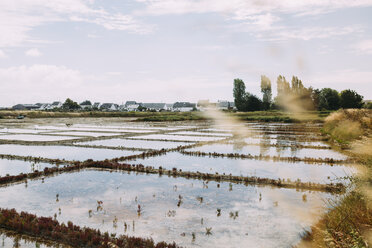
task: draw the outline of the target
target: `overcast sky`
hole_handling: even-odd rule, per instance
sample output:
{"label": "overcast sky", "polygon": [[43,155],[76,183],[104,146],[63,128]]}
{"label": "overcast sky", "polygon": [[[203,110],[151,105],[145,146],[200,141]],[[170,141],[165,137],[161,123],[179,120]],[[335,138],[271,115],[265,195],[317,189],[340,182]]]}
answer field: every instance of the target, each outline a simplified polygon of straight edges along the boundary
{"label": "overcast sky", "polygon": [[341,90],[349,88],[354,89],[368,99],[372,99],[372,0],[264,0],[110,0],[0,0],[0,106],[9,106],[19,103],[51,102],[57,100],[63,101],[68,97],[79,102],[88,99],[93,101],[121,103],[130,100],[153,102],[195,101],[199,99],[222,100],[232,100],[232,86],[234,77],[243,79],[249,91],[260,96],[260,75],[268,75],[276,89],[276,77],[282,73],[289,81],[293,74],[301,78],[305,85],[317,88],[329,87]]}

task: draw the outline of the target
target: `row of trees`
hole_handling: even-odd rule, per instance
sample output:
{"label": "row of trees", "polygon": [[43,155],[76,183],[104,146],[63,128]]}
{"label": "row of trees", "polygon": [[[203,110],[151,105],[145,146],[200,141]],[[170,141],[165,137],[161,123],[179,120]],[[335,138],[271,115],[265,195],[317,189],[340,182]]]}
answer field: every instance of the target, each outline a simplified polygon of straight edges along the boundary
{"label": "row of trees", "polygon": [[242,79],[234,79],[234,84],[233,95],[236,108],[240,111],[252,111],[287,108],[295,108],[303,110],[336,110],[340,108],[362,108],[364,104],[363,101],[363,97],[353,90],[348,89],[340,92],[331,88],[313,89],[312,87],[306,88],[298,77],[293,76],[290,84],[283,76],[279,75],[277,79],[277,95],[273,100],[272,93],[272,87],[270,79],[263,75],[261,78],[261,85],[262,99],[246,91],[246,87]]}

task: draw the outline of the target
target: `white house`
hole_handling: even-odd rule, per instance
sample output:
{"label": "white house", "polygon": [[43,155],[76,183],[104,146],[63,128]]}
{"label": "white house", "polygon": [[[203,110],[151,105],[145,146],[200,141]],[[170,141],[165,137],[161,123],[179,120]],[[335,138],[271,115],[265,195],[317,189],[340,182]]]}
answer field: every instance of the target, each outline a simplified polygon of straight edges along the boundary
{"label": "white house", "polygon": [[62,102],[56,101],[54,102],[50,105],[48,109],[53,110],[51,109],[57,108],[61,108],[63,104]]}
{"label": "white house", "polygon": [[139,104],[130,104],[126,106],[127,111],[137,111],[139,106],[141,105]]}
{"label": "white house", "polygon": [[106,111],[117,111],[119,106],[118,104],[110,103],[103,103],[100,107],[101,110]]}
{"label": "white house", "polygon": [[191,103],[187,102],[177,102],[173,104],[173,111],[178,112],[188,112],[194,110],[196,108],[196,104]]}

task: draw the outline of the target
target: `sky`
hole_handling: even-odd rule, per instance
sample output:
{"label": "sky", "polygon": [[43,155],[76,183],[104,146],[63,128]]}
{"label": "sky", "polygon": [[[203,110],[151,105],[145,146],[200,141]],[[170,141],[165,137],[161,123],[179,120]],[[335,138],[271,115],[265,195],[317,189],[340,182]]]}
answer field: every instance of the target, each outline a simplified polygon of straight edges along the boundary
{"label": "sky", "polygon": [[21,103],[46,103],[54,101],[63,101],[68,97],[79,102],[87,99],[92,101],[122,103],[128,100],[144,102],[163,102],[188,101],[195,102],[201,99],[218,100],[232,100],[233,78],[241,78],[245,82],[247,91],[260,96],[260,76],[265,75],[271,79],[275,96],[277,75],[284,75],[289,82],[293,75],[299,77],[306,87],[321,88],[329,87],[339,90],[354,89],[366,99],[372,99],[372,0],[228,0],[33,0],[0,0],[0,106],[6,107]]}

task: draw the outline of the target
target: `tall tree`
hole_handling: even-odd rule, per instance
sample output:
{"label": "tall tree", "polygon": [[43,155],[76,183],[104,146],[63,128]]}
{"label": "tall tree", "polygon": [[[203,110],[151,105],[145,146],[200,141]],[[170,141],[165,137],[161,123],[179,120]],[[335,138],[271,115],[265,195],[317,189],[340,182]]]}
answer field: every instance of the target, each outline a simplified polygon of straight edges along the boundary
{"label": "tall tree", "polygon": [[304,88],[304,87],[301,80],[299,79],[297,78],[299,77],[293,76],[292,79],[291,83],[292,87],[291,89],[292,93],[299,95],[303,94]]}
{"label": "tall tree", "polygon": [[269,78],[264,75],[262,75],[261,78],[261,91],[263,94],[263,109],[266,110],[270,109],[271,104],[272,100],[272,93],[271,82]]}
{"label": "tall tree", "polygon": [[246,89],[243,80],[236,78],[238,79],[234,79],[234,86],[233,90],[234,102],[237,109],[237,110],[242,111],[244,111],[245,105],[245,94],[246,96],[245,89]]}
{"label": "tall tree", "polygon": [[263,102],[256,96],[250,93],[246,93],[245,98],[245,111],[257,111],[262,110]]}
{"label": "tall tree", "polygon": [[288,80],[287,82],[284,76],[279,75],[277,79],[277,97],[275,98],[275,102],[276,106],[281,106],[281,103],[284,98],[289,95],[291,90],[290,87]]}
{"label": "tall tree", "polygon": [[333,89],[329,88],[324,88],[320,91],[319,98],[319,109],[334,110],[336,110],[340,108],[340,97],[337,91]]}
{"label": "tall tree", "polygon": [[311,87],[308,89],[311,90],[311,99],[315,110],[319,110],[319,96],[321,91],[318,89],[314,89]]}
{"label": "tall tree", "polygon": [[345,109],[348,108],[360,108],[364,105],[363,100],[363,96],[359,95],[356,91],[348,89],[343,91],[340,94],[340,103],[341,107]]}

